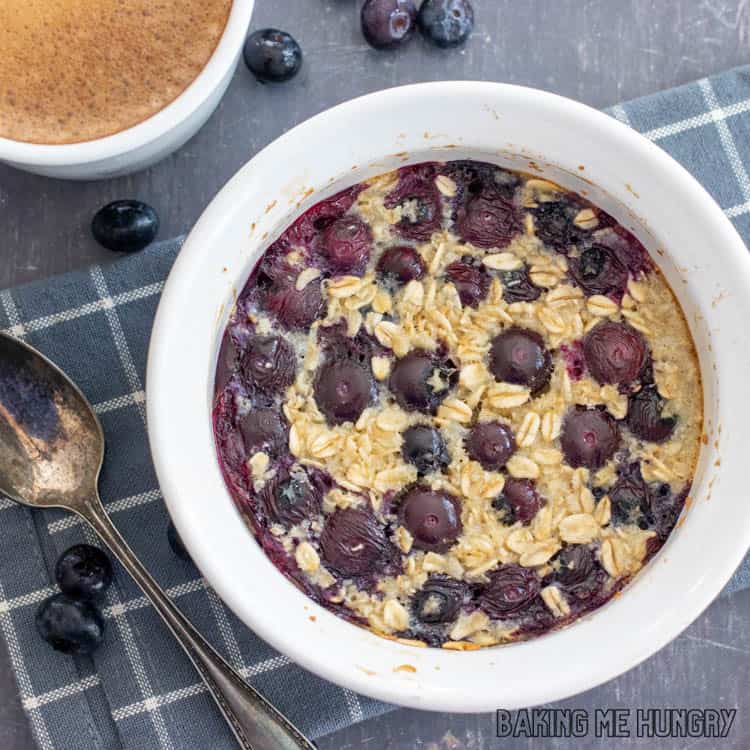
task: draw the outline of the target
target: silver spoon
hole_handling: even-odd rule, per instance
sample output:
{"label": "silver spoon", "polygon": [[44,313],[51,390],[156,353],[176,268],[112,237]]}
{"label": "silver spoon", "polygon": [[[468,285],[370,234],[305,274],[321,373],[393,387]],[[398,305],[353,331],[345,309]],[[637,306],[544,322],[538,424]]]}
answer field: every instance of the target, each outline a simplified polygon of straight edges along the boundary
{"label": "silver spoon", "polygon": [[30,346],[0,332],[0,493],[19,503],[36,508],[59,508],[74,512],[89,524],[142,589],[193,663],[243,750],[314,750],[315,745],[261,695],[244,681],[203,638],[168,598],[134,554],[108,517],[99,497],[97,486],[104,455],[104,436],[99,420],[83,394],[59,368]]}

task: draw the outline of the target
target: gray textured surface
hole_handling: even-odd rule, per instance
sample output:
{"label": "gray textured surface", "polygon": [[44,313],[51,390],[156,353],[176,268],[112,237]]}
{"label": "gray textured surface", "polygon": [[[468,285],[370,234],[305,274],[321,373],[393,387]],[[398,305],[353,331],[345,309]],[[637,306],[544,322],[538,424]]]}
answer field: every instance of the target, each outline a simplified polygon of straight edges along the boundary
{"label": "gray textured surface", "polygon": [[[749,62],[750,4],[743,0],[476,0],[478,29],[467,49],[448,53],[428,48],[419,38],[404,51],[380,54],[363,45],[356,22],[360,0],[259,0],[253,26],[276,25],[291,31],[306,51],[306,67],[298,79],[283,87],[260,87],[242,67],[218,111],[200,134],[178,153],[146,172],[119,180],[77,185],[29,176],[0,166],[0,288],[113,257],[89,237],[88,224],[94,211],[110,199],[133,196],[152,203],[161,214],[163,238],[188,230],[217,189],[251,156],[280,133],[321,110],[356,95],[397,84],[426,80],[473,78],[520,83],[545,88],[602,107]],[[738,706],[738,715],[730,740],[631,741],[627,747],[682,748],[744,748],[750,746],[750,591],[719,599],[684,635],[640,667],[600,688],[560,704],[567,707]],[[353,728],[321,742],[321,750],[410,750],[475,750],[531,747],[531,742],[495,740],[492,717],[441,716],[404,711]],[[3,647],[0,643],[0,749],[29,750],[32,746]],[[591,739],[587,742],[536,740],[534,748],[614,747],[611,742]]]}

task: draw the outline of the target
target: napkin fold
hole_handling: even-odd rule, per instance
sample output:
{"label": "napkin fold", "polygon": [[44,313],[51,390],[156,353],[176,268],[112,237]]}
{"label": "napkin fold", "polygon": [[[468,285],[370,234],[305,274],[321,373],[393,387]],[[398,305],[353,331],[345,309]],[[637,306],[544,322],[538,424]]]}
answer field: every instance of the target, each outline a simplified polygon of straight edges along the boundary
{"label": "napkin fold", "polygon": [[[119,262],[0,292],[0,328],[23,338],[46,354],[74,379],[94,405],[107,434],[107,453],[100,488],[108,513],[131,545],[173,600],[233,666],[308,734],[315,738],[390,710],[390,706],[358,695],[315,677],[273,650],[238,621],[203,580],[194,566],[174,556],[166,539],[167,516],[151,463],[146,435],[144,377],[149,336],[160,292],[181,244],[179,237]],[[0,498],[0,634],[7,644],[23,705],[39,747],[45,750],[144,750],[148,748],[233,750],[237,746],[192,667],[129,576],[121,568],[102,608],[107,624],[105,645],[91,657],[66,657],[50,650],[35,633],[34,614],[39,603],[55,591],[53,569],[59,553],[76,542],[96,540],[75,517],[54,511],[32,511]],[[750,68],[739,69],[611,108],[608,113],[646,135],[688,168],[721,205],[747,243],[750,238]],[[744,561],[725,591],[750,586],[750,561]]]}

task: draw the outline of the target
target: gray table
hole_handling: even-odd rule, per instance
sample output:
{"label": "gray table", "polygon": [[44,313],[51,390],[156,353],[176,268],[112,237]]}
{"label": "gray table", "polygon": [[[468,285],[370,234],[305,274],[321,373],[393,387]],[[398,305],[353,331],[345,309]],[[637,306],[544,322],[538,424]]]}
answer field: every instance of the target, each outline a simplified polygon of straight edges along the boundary
{"label": "gray table", "polygon": [[[352,96],[403,83],[443,79],[485,79],[538,86],[602,107],[749,62],[750,4],[745,0],[477,0],[478,22],[475,36],[465,50],[446,52],[430,48],[418,39],[404,51],[379,54],[362,43],[357,20],[360,0],[258,0],[254,26],[277,25],[295,34],[306,52],[305,71],[292,83],[279,87],[259,86],[243,67],[239,70],[224,101],[203,131],[178,153],[148,171],[127,178],[88,184],[74,184],[38,178],[0,167],[0,288],[112,258],[111,254],[96,245],[87,229],[94,210],[113,198],[136,197],[151,203],[161,213],[163,238],[185,232],[224,182],[250,157],[279,134],[312,115]],[[684,748],[747,748],[750,744],[750,591],[719,598],[687,632],[643,665],[604,686],[559,704],[563,707],[739,707],[730,740],[629,740],[628,747]],[[496,740],[492,716],[450,716],[401,711],[324,739],[321,750],[403,750],[473,750],[532,747],[532,741]],[[33,747],[3,647],[0,643],[0,749],[29,750]],[[590,748],[616,745],[591,737],[586,740],[534,740],[534,748]]]}

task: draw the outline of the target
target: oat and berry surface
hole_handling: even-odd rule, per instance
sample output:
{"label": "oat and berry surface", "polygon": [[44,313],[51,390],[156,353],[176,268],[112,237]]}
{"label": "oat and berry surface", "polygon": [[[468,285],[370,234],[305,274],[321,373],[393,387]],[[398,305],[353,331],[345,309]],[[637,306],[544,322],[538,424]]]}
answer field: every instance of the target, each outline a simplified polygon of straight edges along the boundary
{"label": "oat and berry surface", "polygon": [[674,294],[639,241],[606,212],[551,182],[482,163],[466,161],[412,165],[354,186],[313,207],[273,242],[252,274],[227,327],[218,364],[214,420],[219,456],[228,486],[268,555],[304,592],[334,612],[386,636],[421,645],[467,650],[534,636],[570,622],[608,601],[660,548],[675,525],[689,493],[702,433],[702,387],[693,341]]}

